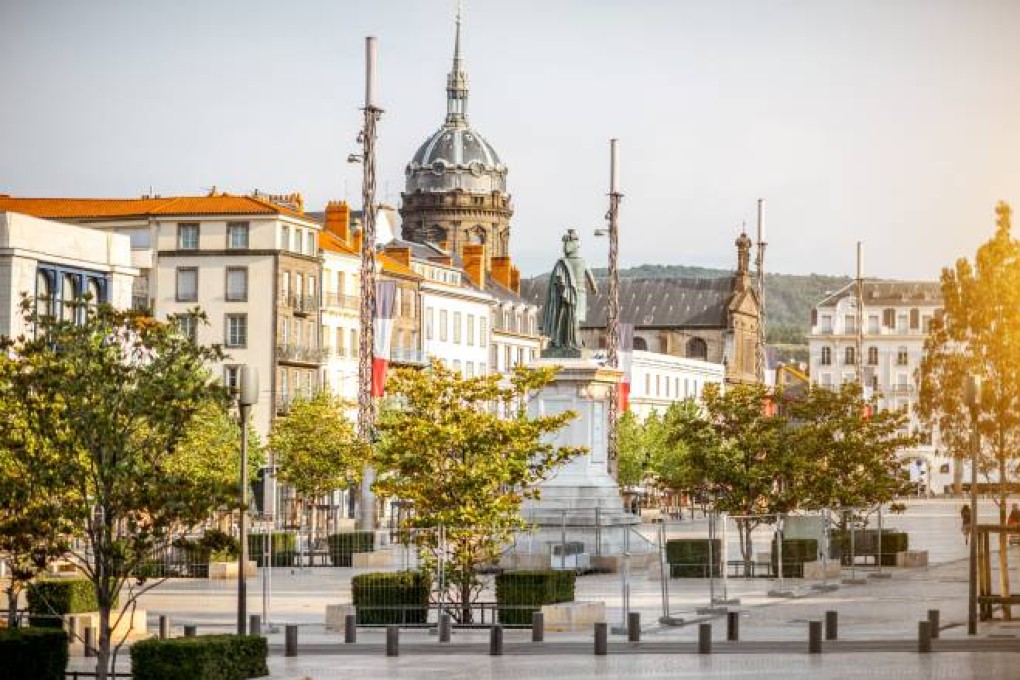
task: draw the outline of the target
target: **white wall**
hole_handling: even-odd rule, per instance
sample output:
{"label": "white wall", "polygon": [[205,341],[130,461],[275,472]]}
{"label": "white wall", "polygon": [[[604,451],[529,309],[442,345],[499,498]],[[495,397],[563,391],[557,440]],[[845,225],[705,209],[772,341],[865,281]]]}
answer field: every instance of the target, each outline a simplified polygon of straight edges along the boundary
{"label": "white wall", "polygon": [[690,398],[700,400],[705,385],[710,383],[723,384],[725,379],[725,367],[721,364],[644,351],[634,351],[631,367],[630,409],[643,420],[654,410],[661,414],[673,403]]}
{"label": "white wall", "polygon": [[[427,281],[421,285],[422,307],[422,339],[423,351],[427,357],[440,359],[448,367],[460,369],[463,375],[480,375],[490,373],[489,358],[489,347],[491,328],[490,312],[493,302],[489,295],[462,287]],[[460,335],[458,340],[454,325],[459,314]],[[473,327],[473,337],[468,333],[469,322]],[[485,334],[484,338],[481,320],[485,319]],[[429,321],[432,317],[431,338],[429,331]],[[446,326],[445,335],[442,326],[444,317]]]}

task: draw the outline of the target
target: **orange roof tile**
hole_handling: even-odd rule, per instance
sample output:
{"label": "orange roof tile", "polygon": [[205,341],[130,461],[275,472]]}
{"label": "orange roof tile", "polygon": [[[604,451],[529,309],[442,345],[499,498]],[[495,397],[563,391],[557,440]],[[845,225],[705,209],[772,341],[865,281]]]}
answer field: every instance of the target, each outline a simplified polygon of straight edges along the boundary
{"label": "orange roof tile", "polygon": [[405,266],[401,263],[383,253],[377,254],[377,260],[382,266],[383,272],[416,279],[422,279],[422,277],[411,269]]}
{"label": "orange roof tile", "polygon": [[358,257],[361,255],[349,245],[344,242],[334,234],[323,230],[318,233],[318,244],[321,249],[334,252],[351,255]]}
{"label": "orange roof tile", "polygon": [[259,198],[226,194],[207,196],[194,196],[123,199],[81,198],[23,198],[0,195],[0,211],[11,211],[43,218],[65,219],[72,218],[85,219],[188,215],[231,215],[276,214],[308,219],[304,214]]}

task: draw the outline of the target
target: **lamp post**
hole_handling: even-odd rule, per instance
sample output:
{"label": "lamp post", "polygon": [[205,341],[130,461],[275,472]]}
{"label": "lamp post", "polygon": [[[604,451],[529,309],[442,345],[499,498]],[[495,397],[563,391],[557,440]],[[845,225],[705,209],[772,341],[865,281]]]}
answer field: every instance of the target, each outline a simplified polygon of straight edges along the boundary
{"label": "lamp post", "polygon": [[971,471],[970,494],[969,578],[968,615],[968,635],[977,635],[977,545],[975,529],[978,523],[977,488],[977,472],[980,443],[980,435],[978,431],[978,410],[980,403],[981,377],[972,374],[967,380],[965,395],[971,418]]}
{"label": "lamp post", "polygon": [[[619,204],[623,196],[618,187],[618,139],[614,138],[610,140],[610,205],[606,216],[608,228],[595,230],[595,236],[608,236],[609,242],[608,267],[607,315],[607,365],[614,369],[619,367],[618,353],[619,333],[619,280],[618,257],[618,218]],[[609,472],[614,479],[618,479],[618,447],[619,388],[609,401],[608,418],[608,448]]]}
{"label": "lamp post", "polygon": [[248,491],[248,472],[247,449],[248,445],[247,428],[251,407],[258,402],[258,375],[254,367],[242,366],[239,371],[239,396],[238,401],[240,413],[241,442],[240,459],[240,492],[239,525],[240,553],[239,557],[237,605],[237,635],[245,635],[247,620],[246,601],[247,595],[246,586],[246,569],[248,558],[248,548],[246,519],[249,504]]}

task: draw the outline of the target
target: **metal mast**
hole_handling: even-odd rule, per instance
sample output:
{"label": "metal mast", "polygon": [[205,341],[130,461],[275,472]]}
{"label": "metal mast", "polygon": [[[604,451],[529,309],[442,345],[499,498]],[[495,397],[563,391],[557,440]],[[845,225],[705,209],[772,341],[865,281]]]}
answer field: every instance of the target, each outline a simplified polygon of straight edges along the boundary
{"label": "metal mast", "polygon": [[[619,336],[619,280],[618,257],[618,220],[619,204],[623,196],[618,187],[618,139],[614,138],[610,140],[611,163],[610,174],[609,210],[606,215],[608,223],[609,250],[608,261],[609,274],[607,312],[607,364],[612,368],[619,368],[618,350]],[[619,392],[609,399],[608,420],[608,445],[609,471],[615,480],[618,476],[618,436]]]}
{"label": "metal mast", "polygon": [[[372,372],[374,345],[374,320],[376,304],[375,216],[375,194],[376,190],[375,161],[376,125],[382,113],[375,100],[375,91],[377,44],[374,35],[366,38],[366,82],[363,126],[359,136],[362,147],[363,180],[362,185],[362,226],[360,288],[361,301],[360,310],[358,417],[358,433],[362,440],[371,443],[374,436],[375,404],[372,395]],[[374,529],[374,510],[370,487],[371,473],[367,470],[362,480],[360,513],[359,522],[362,529]]]}
{"label": "metal mast", "polygon": [[855,348],[856,370],[857,381],[863,396],[865,388],[864,363],[863,350],[864,328],[863,283],[862,274],[862,242],[858,240],[856,250],[855,304],[856,319]]}
{"label": "metal mast", "polygon": [[755,360],[756,381],[760,384],[764,384],[766,372],[766,316],[764,258],[766,245],[763,221],[763,199],[759,198],[757,202],[757,232],[756,269],[756,288],[759,309],[758,332]]}

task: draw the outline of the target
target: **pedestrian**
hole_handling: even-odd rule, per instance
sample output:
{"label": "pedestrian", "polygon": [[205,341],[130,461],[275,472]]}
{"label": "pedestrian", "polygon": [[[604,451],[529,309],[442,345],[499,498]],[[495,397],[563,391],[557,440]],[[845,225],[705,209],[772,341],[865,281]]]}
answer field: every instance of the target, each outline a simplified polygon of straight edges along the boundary
{"label": "pedestrian", "polygon": [[1020,543],[1020,507],[1017,503],[1013,503],[1012,507],[1007,519],[1007,523],[1016,533],[1009,534],[1009,544],[1015,545]]}
{"label": "pedestrian", "polygon": [[969,505],[963,505],[961,509],[961,528],[965,541],[965,545],[969,544],[969,539],[971,531],[971,510]]}

